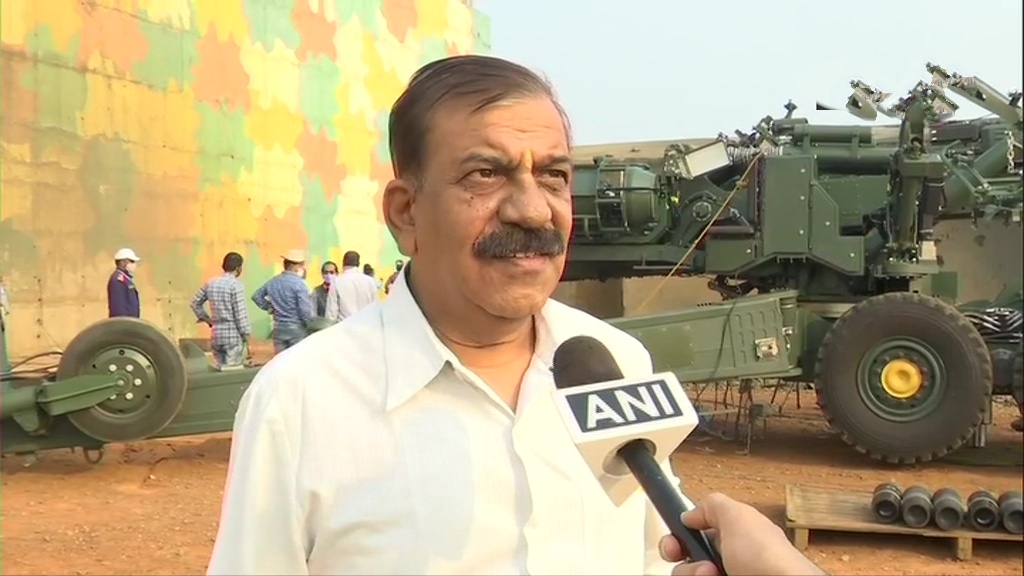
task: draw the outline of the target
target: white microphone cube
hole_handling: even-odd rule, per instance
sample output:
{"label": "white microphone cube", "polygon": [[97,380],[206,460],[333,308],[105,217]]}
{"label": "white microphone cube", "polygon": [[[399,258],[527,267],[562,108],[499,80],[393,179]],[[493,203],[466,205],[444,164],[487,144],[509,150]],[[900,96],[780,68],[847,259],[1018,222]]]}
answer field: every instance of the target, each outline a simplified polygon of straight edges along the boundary
{"label": "white microphone cube", "polygon": [[637,491],[638,483],[617,453],[622,446],[634,440],[643,440],[649,445],[656,461],[663,464],[697,426],[700,419],[675,374],[665,372],[642,377],[621,379],[554,390],[554,400],[571,437],[600,484],[617,507]]}

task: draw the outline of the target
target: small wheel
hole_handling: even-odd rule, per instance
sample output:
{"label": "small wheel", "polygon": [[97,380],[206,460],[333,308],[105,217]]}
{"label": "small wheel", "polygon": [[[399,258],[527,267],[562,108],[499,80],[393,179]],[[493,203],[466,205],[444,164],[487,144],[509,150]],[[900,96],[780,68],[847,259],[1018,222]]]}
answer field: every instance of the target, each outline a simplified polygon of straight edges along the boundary
{"label": "small wheel", "polygon": [[893,463],[925,462],[941,457],[963,445],[982,421],[990,401],[992,386],[992,364],[986,344],[972,324],[959,311],[937,299],[914,293],[891,293],[870,298],[858,304],[837,320],[825,338],[819,351],[816,387],[819,405],[827,419],[847,443],[874,458]]}
{"label": "small wheel", "polygon": [[68,418],[74,426],[90,437],[107,442],[122,442],[143,439],[157,433],[173,420],[183,404],[187,391],[187,379],[184,360],[175,342],[162,331],[147,322],[132,318],[111,318],[94,323],[78,334],[63,353],[57,372],[58,380],[88,374],[107,374],[117,377],[119,386],[109,399],[93,407],[68,414]]}

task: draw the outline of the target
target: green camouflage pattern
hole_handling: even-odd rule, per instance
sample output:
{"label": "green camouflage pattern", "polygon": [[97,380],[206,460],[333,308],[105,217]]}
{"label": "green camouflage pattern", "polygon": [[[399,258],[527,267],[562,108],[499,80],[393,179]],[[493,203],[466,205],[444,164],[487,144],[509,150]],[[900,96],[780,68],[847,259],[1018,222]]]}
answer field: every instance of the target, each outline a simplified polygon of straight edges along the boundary
{"label": "green camouflage pattern", "polygon": [[[489,20],[464,0],[2,0],[2,193],[0,197],[0,270],[12,301],[6,341],[13,358],[65,345],[80,329],[106,315],[105,287],[117,248],[132,247],[142,258],[137,274],[143,317],[181,336],[203,335],[187,305],[200,284],[217,272],[224,253],[235,250],[247,257],[243,279],[250,292],[278,270],[281,254],[292,247],[307,250],[312,286],[321,262],[355,249],[385,277],[399,255],[380,215],[380,193],[391,175],[386,132],[389,108],[418,66],[452,54],[489,51]],[[266,314],[252,310],[257,338],[270,331]]]}

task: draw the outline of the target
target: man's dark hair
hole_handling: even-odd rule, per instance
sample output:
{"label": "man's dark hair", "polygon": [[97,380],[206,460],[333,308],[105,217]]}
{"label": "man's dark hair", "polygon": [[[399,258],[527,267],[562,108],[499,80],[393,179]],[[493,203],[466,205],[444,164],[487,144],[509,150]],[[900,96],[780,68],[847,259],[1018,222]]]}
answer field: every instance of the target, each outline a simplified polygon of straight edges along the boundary
{"label": "man's dark hair", "polygon": [[389,148],[396,178],[418,178],[423,167],[430,125],[435,112],[444,105],[457,102],[469,105],[475,113],[497,103],[524,97],[537,96],[549,98],[554,104],[562,117],[567,136],[571,141],[571,129],[567,115],[557,100],[549,82],[537,74],[518,64],[495,57],[479,55],[462,55],[445,58],[426,64],[413,74],[407,87],[392,107],[389,120]]}
{"label": "man's dark hair", "polygon": [[375,270],[373,268],[371,264],[367,263],[363,265],[363,273],[367,275],[372,276],[375,274]]}
{"label": "man's dark hair", "polygon": [[346,251],[343,256],[343,267],[358,267],[360,264],[360,255],[355,251]]}
{"label": "man's dark hair", "polygon": [[337,269],[337,264],[332,261],[327,261],[322,264],[321,270],[321,274],[326,274],[329,268],[333,268],[336,273]]}
{"label": "man's dark hair", "polygon": [[238,252],[229,252],[223,257],[222,266],[223,271],[228,273],[237,271],[243,266],[244,258]]}

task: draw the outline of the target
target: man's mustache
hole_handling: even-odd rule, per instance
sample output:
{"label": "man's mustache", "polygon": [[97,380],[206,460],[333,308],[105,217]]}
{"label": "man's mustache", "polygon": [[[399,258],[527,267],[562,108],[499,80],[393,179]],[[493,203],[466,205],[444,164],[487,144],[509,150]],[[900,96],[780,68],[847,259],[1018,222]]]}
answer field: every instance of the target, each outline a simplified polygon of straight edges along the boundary
{"label": "man's mustache", "polygon": [[565,238],[559,230],[552,228],[526,228],[518,226],[507,226],[481,237],[474,243],[473,254],[478,258],[490,259],[511,258],[518,254],[533,254],[541,256],[557,256],[563,254],[565,250]]}

